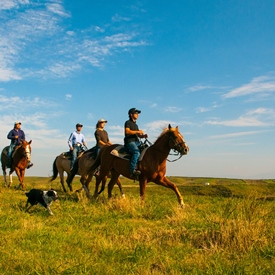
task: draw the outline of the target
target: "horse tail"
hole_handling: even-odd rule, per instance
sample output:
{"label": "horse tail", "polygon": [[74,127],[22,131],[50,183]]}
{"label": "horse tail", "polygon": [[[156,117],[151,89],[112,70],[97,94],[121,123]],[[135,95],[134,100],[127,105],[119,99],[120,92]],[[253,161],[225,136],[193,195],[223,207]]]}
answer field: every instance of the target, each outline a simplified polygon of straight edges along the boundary
{"label": "horse tail", "polygon": [[51,181],[55,180],[56,179],[58,175],[58,171],[56,163],[58,156],[57,156],[54,161],[53,164],[53,174],[50,180]]}
{"label": "horse tail", "polygon": [[79,168],[79,165],[78,160],[80,159],[77,158],[73,166],[72,170],[70,170],[70,172],[66,180],[67,184],[69,185],[71,184],[74,177],[77,173]]}

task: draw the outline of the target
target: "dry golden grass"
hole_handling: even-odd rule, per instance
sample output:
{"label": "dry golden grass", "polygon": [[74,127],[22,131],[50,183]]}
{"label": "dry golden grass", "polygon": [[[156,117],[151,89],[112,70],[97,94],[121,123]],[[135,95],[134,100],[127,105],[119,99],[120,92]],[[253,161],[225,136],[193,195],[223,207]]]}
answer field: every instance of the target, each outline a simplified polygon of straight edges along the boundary
{"label": "dry golden grass", "polygon": [[[176,274],[275,274],[275,268],[275,210],[274,201],[265,199],[274,196],[275,190],[274,181],[257,183],[225,179],[222,183],[214,179],[207,179],[211,186],[204,186],[205,179],[191,179],[175,178],[184,197],[186,205],[184,210],[178,207],[176,196],[169,189],[149,184],[145,205],[141,208],[138,185],[123,179],[123,183],[126,199],[121,198],[118,189],[114,189],[114,197],[111,201],[106,198],[106,190],[96,201],[88,200],[84,193],[63,193],[58,180],[50,184],[47,178],[26,178],[27,189],[34,187],[44,189],[55,188],[60,196],[60,201],[53,204],[52,209],[55,215],[51,217],[40,205],[33,208],[30,213],[23,212],[26,199],[24,192],[0,187],[0,259],[0,274]],[[76,179],[74,189],[80,188],[79,183]]]}

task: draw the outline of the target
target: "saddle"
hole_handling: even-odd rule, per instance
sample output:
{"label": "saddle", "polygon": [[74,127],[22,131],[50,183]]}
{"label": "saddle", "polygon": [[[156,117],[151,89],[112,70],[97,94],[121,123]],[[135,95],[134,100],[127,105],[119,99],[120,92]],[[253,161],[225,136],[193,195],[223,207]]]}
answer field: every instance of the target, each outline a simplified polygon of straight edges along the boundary
{"label": "saddle", "polygon": [[[115,156],[123,159],[130,160],[131,156],[131,154],[128,150],[124,145],[119,145],[109,153]],[[145,153],[149,147],[148,145],[144,145],[139,147],[140,153],[139,161],[141,161]]]}
{"label": "saddle", "polygon": [[[86,151],[80,151],[77,156],[78,160],[84,153],[87,154],[87,153],[90,154],[90,159],[95,159],[97,154],[96,146]],[[70,160],[72,159],[72,155],[71,151],[66,151],[68,152],[64,152],[60,155],[62,155],[64,159],[65,158],[69,160]]]}

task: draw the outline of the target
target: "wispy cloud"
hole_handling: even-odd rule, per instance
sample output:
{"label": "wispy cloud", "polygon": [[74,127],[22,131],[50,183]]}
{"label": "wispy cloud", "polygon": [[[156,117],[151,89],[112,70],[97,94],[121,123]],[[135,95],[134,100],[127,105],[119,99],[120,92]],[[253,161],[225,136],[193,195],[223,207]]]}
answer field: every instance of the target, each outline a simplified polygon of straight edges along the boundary
{"label": "wispy cloud", "polygon": [[[50,78],[63,78],[77,71],[88,69],[91,67],[103,67],[113,55],[118,53],[130,51],[132,49],[147,45],[147,42],[143,39],[144,33],[140,33],[139,27],[128,18],[117,15],[110,19],[110,23],[103,26],[97,26],[93,28],[90,26],[86,29],[74,30],[65,26],[71,26],[67,23],[71,19],[71,14],[65,10],[60,0],[54,0],[34,3],[26,0],[2,0],[0,11],[0,81],[5,81],[18,80],[26,78],[41,77],[45,79]],[[115,28],[112,24],[116,24]]]}
{"label": "wispy cloud", "polygon": [[245,136],[251,136],[251,135],[253,136],[259,134],[261,134],[268,131],[264,130],[262,131],[245,131],[232,133],[220,135],[209,136],[210,139],[220,139],[235,138]]}
{"label": "wispy cloud", "polygon": [[182,109],[183,108],[173,106],[169,106],[164,109],[165,112],[174,113],[180,112]]}
{"label": "wispy cloud", "polygon": [[196,113],[203,113],[211,111],[217,108],[217,107],[221,107],[214,102],[212,106],[208,107],[197,107],[196,109]]}
{"label": "wispy cloud", "polygon": [[73,96],[70,94],[66,94],[65,97],[66,100],[71,100]]}
{"label": "wispy cloud", "polygon": [[271,126],[275,125],[275,113],[274,109],[260,108],[257,109],[249,111],[245,114],[236,119],[230,120],[223,120],[223,121],[215,119],[216,120],[209,120],[205,122],[205,124],[214,125],[220,125],[232,127],[256,127]]}
{"label": "wispy cloud", "polygon": [[56,106],[58,105],[54,102],[37,97],[33,98],[25,97],[27,98],[15,96],[16,97],[9,97],[1,95],[0,96],[0,111],[7,110],[12,110],[12,112],[10,113],[14,112],[13,110],[17,110],[19,105],[21,111],[26,110],[30,108],[37,108],[46,107],[44,108]]}
{"label": "wispy cloud", "polygon": [[247,95],[260,93],[263,94],[267,94],[274,93],[275,91],[275,77],[273,76],[262,76],[254,78],[250,83],[245,84],[238,88],[236,88],[227,93],[222,96],[225,98],[231,98],[243,96]]}
{"label": "wispy cloud", "polygon": [[192,86],[187,89],[188,92],[194,92],[206,90],[213,89],[213,90],[216,89],[228,89],[228,87],[224,86],[220,86],[204,85],[199,84],[197,85]]}

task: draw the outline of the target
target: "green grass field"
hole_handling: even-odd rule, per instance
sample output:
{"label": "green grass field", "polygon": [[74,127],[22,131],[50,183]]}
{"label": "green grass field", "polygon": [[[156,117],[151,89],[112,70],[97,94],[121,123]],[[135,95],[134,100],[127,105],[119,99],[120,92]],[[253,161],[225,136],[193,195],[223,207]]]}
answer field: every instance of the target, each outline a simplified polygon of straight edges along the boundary
{"label": "green grass field", "polygon": [[[49,178],[25,177],[27,191],[33,188],[47,189],[54,188],[61,198],[51,206],[54,216],[49,216],[48,212],[40,206],[35,206],[28,214],[24,211],[26,197],[23,191],[3,187],[3,178],[1,175],[0,196],[0,274],[275,274],[275,180],[242,180],[206,178],[192,178],[170,177],[173,182],[177,184],[184,198],[186,209],[179,208],[175,194],[170,190],[151,183],[147,185],[145,205],[141,208],[138,184],[122,178],[126,199],[121,198],[117,186],[114,190],[114,197],[111,201],[107,199],[107,190],[95,201],[87,199],[84,193],[63,193],[58,179],[49,184]],[[79,178],[75,178],[73,185],[74,190],[80,187]],[[14,187],[19,183],[14,177]],[[91,182],[91,192],[95,183]],[[204,185],[207,181],[210,185]]]}

